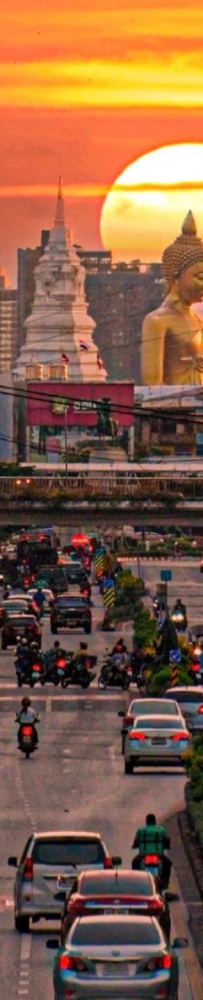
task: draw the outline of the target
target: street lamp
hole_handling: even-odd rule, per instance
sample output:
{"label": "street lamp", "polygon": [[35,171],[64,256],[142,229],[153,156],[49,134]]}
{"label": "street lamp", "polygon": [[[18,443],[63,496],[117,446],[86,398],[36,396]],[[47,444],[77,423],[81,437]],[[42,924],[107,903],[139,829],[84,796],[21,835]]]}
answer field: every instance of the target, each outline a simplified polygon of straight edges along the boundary
{"label": "street lamp", "polygon": [[65,485],[67,488],[68,469],[68,465],[67,448],[68,444],[67,433],[67,420],[68,406],[66,406],[64,412],[64,426],[65,446]]}

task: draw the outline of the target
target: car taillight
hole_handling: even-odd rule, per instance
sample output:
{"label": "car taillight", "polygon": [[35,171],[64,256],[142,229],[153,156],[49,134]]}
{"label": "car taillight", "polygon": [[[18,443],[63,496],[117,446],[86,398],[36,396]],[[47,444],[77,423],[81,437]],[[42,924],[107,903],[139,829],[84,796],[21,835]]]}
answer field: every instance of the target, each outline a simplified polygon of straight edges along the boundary
{"label": "car taillight", "polygon": [[113,865],[112,864],[111,858],[108,856],[104,858],[104,865],[103,865],[105,869],[112,869]]}
{"label": "car taillight", "polygon": [[164,955],[162,956],[155,956],[150,958],[146,964],[145,969],[145,971],[152,972],[154,972],[160,969],[167,969],[171,968],[172,960],[170,955]]}
{"label": "car taillight", "polygon": [[128,675],[132,675],[132,669],[130,665],[128,665],[126,669],[126,671]]}
{"label": "car taillight", "polygon": [[31,858],[27,857],[25,861],[23,878],[27,881],[32,881],[33,877],[33,862]]}
{"label": "car taillight", "polygon": [[138,732],[134,730],[133,730],[127,735],[129,735],[129,739],[135,740],[135,739],[139,741],[143,741],[146,739],[146,735],[144,733]]}
{"label": "car taillight", "polygon": [[174,734],[171,736],[172,740],[177,742],[181,740],[181,741],[183,740],[187,741],[189,738],[188,734],[180,732],[176,734]]}
{"label": "car taillight", "polygon": [[164,903],[159,900],[150,900],[149,906],[149,910],[148,911],[151,916],[151,914],[156,915],[154,914],[160,912],[164,909],[163,908]]}
{"label": "car taillight", "polygon": [[200,705],[198,709],[198,714],[203,714],[203,705]]}
{"label": "car taillight", "polygon": [[82,900],[71,898],[69,904],[69,911],[71,911],[71,914],[77,915],[83,912],[83,903],[80,901]]}
{"label": "car taillight", "polygon": [[132,725],[134,721],[134,716],[132,715],[128,715],[124,718],[123,723],[124,721],[124,727]]}
{"label": "car taillight", "polygon": [[70,956],[63,954],[58,957],[57,964],[57,968],[61,971],[70,969],[75,970],[82,972],[86,970],[86,966],[82,959],[78,956]]}
{"label": "car taillight", "polygon": [[190,669],[193,673],[198,672],[199,672],[200,668],[200,664],[192,664],[190,667]]}
{"label": "car taillight", "polygon": [[145,856],[143,856],[143,859],[144,863],[149,864],[155,864],[159,863],[159,856],[155,854],[149,854]]}

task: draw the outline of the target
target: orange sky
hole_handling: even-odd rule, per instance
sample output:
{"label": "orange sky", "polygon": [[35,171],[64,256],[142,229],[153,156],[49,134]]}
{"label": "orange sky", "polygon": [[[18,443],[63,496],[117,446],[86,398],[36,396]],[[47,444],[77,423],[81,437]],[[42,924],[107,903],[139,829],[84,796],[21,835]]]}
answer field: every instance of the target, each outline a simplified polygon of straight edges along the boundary
{"label": "orange sky", "polygon": [[[0,66],[0,214],[0,266],[6,266],[12,282],[15,278],[17,246],[35,245],[39,240],[40,229],[49,227],[53,216],[53,193],[60,172],[66,188],[66,217],[76,241],[88,247],[100,247],[99,220],[104,194],[126,165],[142,153],[168,142],[203,140],[203,60],[202,56],[203,14],[202,0],[166,0],[160,4],[159,0],[73,0],[9,0],[1,14]],[[136,256],[136,238],[133,256]]]}

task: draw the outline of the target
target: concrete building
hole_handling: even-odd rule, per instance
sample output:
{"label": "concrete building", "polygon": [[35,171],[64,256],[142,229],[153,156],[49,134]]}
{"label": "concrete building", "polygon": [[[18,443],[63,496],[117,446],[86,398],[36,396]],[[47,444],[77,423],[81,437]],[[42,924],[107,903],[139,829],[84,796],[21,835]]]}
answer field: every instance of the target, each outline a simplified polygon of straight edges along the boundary
{"label": "concrete building", "polygon": [[41,235],[41,240],[40,245],[35,248],[18,248],[17,255],[17,318],[18,332],[17,353],[18,355],[25,340],[26,330],[24,325],[27,318],[30,315],[34,299],[35,285],[35,281],[34,272],[40,258],[43,254],[49,238],[49,230],[42,230]]}
{"label": "concrete building", "polygon": [[0,373],[10,371],[15,361],[17,354],[17,291],[6,286],[5,277],[3,273],[0,273]]}

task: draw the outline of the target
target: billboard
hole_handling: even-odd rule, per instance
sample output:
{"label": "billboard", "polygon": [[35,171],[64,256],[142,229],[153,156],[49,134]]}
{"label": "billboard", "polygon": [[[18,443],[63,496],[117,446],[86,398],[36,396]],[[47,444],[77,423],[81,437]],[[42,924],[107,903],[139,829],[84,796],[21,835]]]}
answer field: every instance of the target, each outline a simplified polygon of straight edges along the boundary
{"label": "billboard", "polygon": [[107,400],[110,404],[113,419],[123,428],[133,427],[134,419],[133,411],[134,405],[134,382],[95,383],[39,382],[29,382],[27,389],[26,419],[28,427],[44,426],[49,428],[57,426],[63,428],[66,420],[67,426],[74,427],[94,427],[97,422],[99,401]]}

